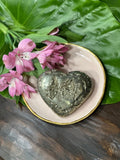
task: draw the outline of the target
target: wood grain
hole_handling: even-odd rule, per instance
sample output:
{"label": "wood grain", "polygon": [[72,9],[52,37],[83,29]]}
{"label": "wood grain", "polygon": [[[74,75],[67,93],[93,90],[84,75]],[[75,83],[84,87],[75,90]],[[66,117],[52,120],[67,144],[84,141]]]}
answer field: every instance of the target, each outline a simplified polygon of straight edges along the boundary
{"label": "wood grain", "polygon": [[0,96],[0,160],[120,160],[120,103],[109,105],[99,106],[97,110],[93,114],[83,121],[73,125],[65,126],[59,126],[50,124],[42,121],[31,114],[29,110],[25,106],[21,112],[21,109],[16,107],[16,105],[13,101],[7,100]]}

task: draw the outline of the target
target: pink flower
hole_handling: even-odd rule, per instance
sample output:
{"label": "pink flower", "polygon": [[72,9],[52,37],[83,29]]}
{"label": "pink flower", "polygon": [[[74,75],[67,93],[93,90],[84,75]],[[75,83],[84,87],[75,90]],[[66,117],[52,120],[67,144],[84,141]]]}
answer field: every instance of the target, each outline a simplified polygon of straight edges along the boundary
{"label": "pink flower", "polygon": [[37,52],[38,56],[37,57],[39,61],[40,62],[43,69],[47,66],[48,68],[52,69],[56,68],[60,65],[64,65],[64,60],[63,53],[67,52],[68,51],[68,47],[62,44],[59,44],[56,42],[45,41],[44,43],[47,44],[46,48],[41,51],[39,51]]}
{"label": "pink flower", "polygon": [[31,85],[26,84],[24,87],[23,91],[30,99],[30,92],[31,92],[35,93],[36,92],[35,89],[30,86]]}
{"label": "pink flower", "polygon": [[16,48],[11,52],[9,52],[9,55],[4,55],[3,57],[3,61],[5,65],[6,68],[9,69],[14,69],[12,68],[16,67],[17,72],[21,74],[23,72],[28,72],[34,70],[33,64],[31,60],[37,56],[35,53],[31,53],[31,52],[36,46],[34,42],[30,39],[25,39],[19,42],[21,43],[19,43],[18,48]]}
{"label": "pink flower", "polygon": [[49,34],[51,35],[55,35],[59,32],[59,28],[56,28],[52,30]]}
{"label": "pink flower", "polygon": [[8,84],[5,78],[6,77],[2,77],[1,79],[0,77],[0,92],[5,90],[8,86]]}
{"label": "pink flower", "polygon": [[30,96],[30,92],[31,92],[35,93],[35,89],[30,86],[22,81],[23,77],[18,73],[15,71],[10,70],[10,72],[2,75],[0,77],[1,77],[0,80],[0,91],[2,91],[6,89],[8,86],[9,93],[12,97],[16,96],[14,95],[19,96],[23,93],[25,93],[29,98]]}

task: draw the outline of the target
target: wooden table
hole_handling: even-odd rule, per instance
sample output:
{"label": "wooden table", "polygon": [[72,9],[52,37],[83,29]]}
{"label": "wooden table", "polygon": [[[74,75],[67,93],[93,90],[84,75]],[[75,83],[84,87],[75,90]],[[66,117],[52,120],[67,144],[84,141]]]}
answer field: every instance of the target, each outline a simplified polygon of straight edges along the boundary
{"label": "wooden table", "polygon": [[13,101],[7,100],[0,96],[0,156],[0,160],[120,160],[120,103],[109,105],[99,106],[97,110],[90,116],[86,119],[76,124],[67,126],[60,126],[47,123],[37,118],[33,115],[31,113],[25,106],[21,112],[21,109],[16,107],[16,105]]}

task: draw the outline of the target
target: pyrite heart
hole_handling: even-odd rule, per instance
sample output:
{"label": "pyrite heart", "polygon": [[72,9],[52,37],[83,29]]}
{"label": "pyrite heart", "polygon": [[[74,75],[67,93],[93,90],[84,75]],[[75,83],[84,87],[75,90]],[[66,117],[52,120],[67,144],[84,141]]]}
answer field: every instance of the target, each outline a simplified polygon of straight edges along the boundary
{"label": "pyrite heart", "polygon": [[88,97],[90,94],[92,90],[92,81],[90,77],[84,73],[79,71],[75,71],[67,73],[68,74],[55,70],[51,70],[53,71],[47,71],[40,75],[40,76],[38,79],[38,90],[41,96],[51,109],[59,115],[62,116],[66,116],[70,114],[76,110]]}

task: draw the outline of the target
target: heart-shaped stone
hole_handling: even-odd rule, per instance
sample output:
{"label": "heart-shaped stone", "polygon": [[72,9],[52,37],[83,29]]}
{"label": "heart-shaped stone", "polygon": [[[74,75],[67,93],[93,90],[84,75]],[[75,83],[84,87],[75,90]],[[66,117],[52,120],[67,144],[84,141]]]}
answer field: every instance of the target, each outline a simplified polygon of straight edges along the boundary
{"label": "heart-shaped stone", "polygon": [[84,73],[79,71],[75,71],[67,73],[68,74],[55,70],[51,70],[53,71],[47,71],[40,75],[40,76],[38,79],[38,90],[41,96],[51,109],[59,115],[62,116],[66,116],[72,113],[73,112],[87,99],[91,92],[93,87],[91,78],[87,75]]}

